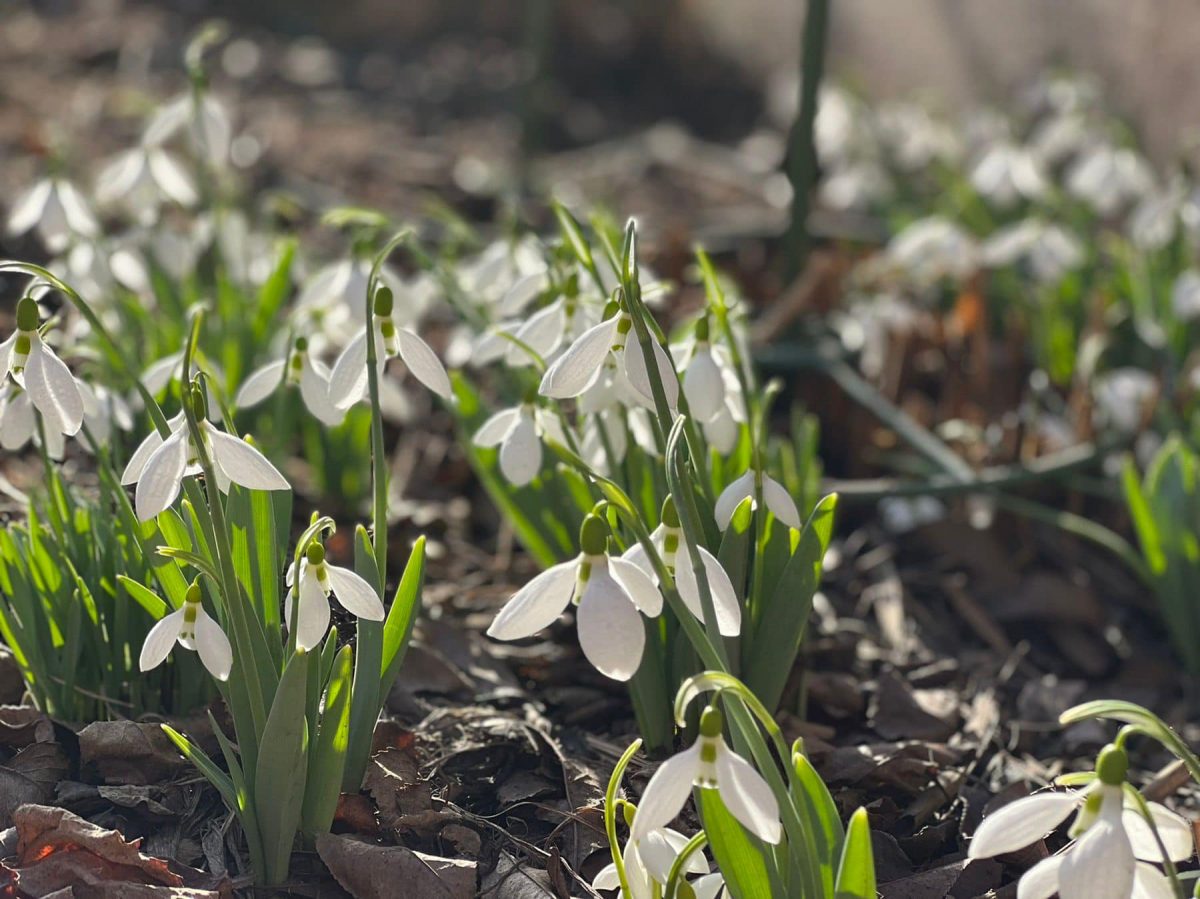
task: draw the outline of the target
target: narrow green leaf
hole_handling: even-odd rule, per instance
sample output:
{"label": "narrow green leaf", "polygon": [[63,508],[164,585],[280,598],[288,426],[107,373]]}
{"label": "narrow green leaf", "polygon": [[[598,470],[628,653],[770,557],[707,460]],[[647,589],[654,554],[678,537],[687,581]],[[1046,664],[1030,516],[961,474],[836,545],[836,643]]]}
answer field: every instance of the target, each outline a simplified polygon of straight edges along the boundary
{"label": "narrow green leaf", "polygon": [[167,604],[155,593],[140,583],[121,573],[118,577],[119,583],[123,586],[130,597],[149,614],[153,620],[158,621],[167,613]]}
{"label": "narrow green leaf", "polygon": [[873,855],[867,811],[859,807],[850,819],[836,880],[835,893],[836,899],[876,899],[877,894]]}
{"label": "narrow green leaf", "polygon": [[828,789],[805,755],[798,751],[793,754],[793,766],[796,777],[793,782],[800,812],[804,819],[805,830],[811,835],[818,857],[815,861],[818,866],[825,895],[830,896],[833,892],[836,866],[841,856],[844,839],[844,832],[837,808]]}
{"label": "narrow green leaf", "polygon": [[[357,645],[351,702],[349,742],[342,784],[342,792],[355,792],[360,788],[370,753],[374,731],[381,705],[380,676],[382,670],[384,622],[359,620],[357,624]],[[355,548],[355,570],[382,596],[382,591],[370,539],[365,528],[360,526],[356,531]]]}
{"label": "narrow green leaf", "polygon": [[309,655],[298,649],[287,664],[276,691],[260,741],[254,788],[254,804],[263,843],[266,884],[277,884],[286,880],[293,845],[299,824],[305,790],[305,777],[308,734],[305,707]]}
{"label": "narrow green leaf", "polygon": [[349,736],[349,720],[353,664],[353,653],[350,645],[345,645],[338,651],[325,693],[324,710],[320,720],[315,752],[311,755],[301,821],[301,830],[306,837],[311,839],[329,830],[340,795]]}
{"label": "narrow green leaf", "polygon": [[772,899],[773,892],[761,841],[749,834],[725,807],[716,789],[698,789],[701,817],[711,850],[733,899]]}
{"label": "narrow green leaf", "polygon": [[420,600],[424,573],[425,551],[425,536],[420,536],[414,544],[384,624],[379,696],[386,700],[402,664],[420,608]]}

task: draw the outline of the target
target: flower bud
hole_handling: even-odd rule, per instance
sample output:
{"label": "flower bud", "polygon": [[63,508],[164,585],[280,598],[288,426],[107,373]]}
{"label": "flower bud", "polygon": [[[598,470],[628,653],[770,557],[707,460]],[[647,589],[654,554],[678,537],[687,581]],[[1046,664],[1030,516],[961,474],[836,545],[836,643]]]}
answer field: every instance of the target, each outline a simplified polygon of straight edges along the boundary
{"label": "flower bud", "polygon": [[25,296],[18,303],[16,312],[17,326],[20,331],[35,331],[38,327],[40,315],[37,303],[30,296]]}
{"label": "flower bud", "polygon": [[607,543],[610,532],[609,526],[604,520],[594,514],[590,514],[585,518],[580,531],[580,544],[582,552],[586,555],[605,555],[607,548]]}

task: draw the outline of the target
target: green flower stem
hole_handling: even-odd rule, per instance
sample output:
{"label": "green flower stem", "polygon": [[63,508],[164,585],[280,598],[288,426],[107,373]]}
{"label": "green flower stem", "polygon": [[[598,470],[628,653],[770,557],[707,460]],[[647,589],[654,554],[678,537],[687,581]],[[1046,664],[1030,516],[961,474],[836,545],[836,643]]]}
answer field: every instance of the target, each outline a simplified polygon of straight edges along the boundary
{"label": "green flower stem", "polygon": [[604,807],[604,820],[606,834],[621,888],[620,897],[629,897],[631,893],[617,834],[616,812],[617,808],[617,795],[624,772],[629,763],[642,746],[642,740],[636,739],[626,750],[617,762],[606,788]]}

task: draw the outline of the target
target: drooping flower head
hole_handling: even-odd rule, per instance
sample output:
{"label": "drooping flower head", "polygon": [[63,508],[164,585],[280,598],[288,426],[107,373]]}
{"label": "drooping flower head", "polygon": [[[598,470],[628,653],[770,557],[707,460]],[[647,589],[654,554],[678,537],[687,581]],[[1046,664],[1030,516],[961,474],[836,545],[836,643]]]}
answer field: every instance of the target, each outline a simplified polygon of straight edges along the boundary
{"label": "drooping flower head", "polygon": [[634,564],[620,557],[609,557],[607,550],[609,526],[595,514],[586,516],[580,532],[581,554],[574,559],[551,567],[518,591],[501,610],[487,632],[498,640],[515,640],[530,636],[554,622],[570,603],[577,606],[576,624],[581,648],[591,664],[608,677],[623,681],[632,677],[640,664],[645,644],[645,633],[639,612],[653,618],[661,613],[663,601],[661,593],[645,573]]}
{"label": "drooping flower head", "polygon": [[701,717],[699,736],[693,746],[663,763],[652,777],[641,798],[631,833],[631,839],[641,840],[654,830],[665,826],[679,814],[694,788],[716,791],[728,811],[749,831],[767,843],[778,844],[783,834],[778,802],[762,775],[751,765],[729,748],[723,736],[724,721],[722,713],[714,706],[708,706]]}
{"label": "drooping flower head", "polygon": [[297,388],[306,407],[323,424],[334,427],[345,418],[345,410],[334,406],[329,395],[329,368],[312,354],[308,338],[301,336],[294,340],[291,350],[284,358],[266,364],[247,376],[234,400],[240,408],[249,408],[262,402],[283,386],[293,386]]}
{"label": "drooping flower head", "polygon": [[[413,331],[397,324],[393,290],[383,285],[376,291],[373,301],[373,326],[370,333],[381,351],[376,358],[381,372],[388,359],[398,356],[415,378],[446,401],[452,399],[452,390],[449,378],[439,358],[424,340]],[[366,396],[368,385],[368,331],[364,328],[345,348],[334,364],[329,379],[329,394],[332,404],[338,409],[347,409]]]}
{"label": "drooping flower head", "polygon": [[232,649],[228,639],[217,623],[205,610],[202,603],[202,593],[199,582],[195,581],[188,588],[183,606],[162,618],[148,633],[143,645],[139,660],[139,669],[145,673],[161,664],[176,644],[198,653],[204,666],[218,681],[228,680],[232,666]]}
{"label": "drooping flower head", "polygon": [[327,562],[324,547],[320,542],[314,541],[308,545],[299,567],[299,604],[293,614],[293,604],[296,591],[294,582],[295,566],[288,565],[286,580],[289,589],[285,602],[285,624],[290,628],[294,613],[296,620],[296,645],[305,650],[311,650],[319,644],[328,629],[331,616],[328,598],[333,594],[347,611],[359,618],[381,622],[385,616],[381,599],[375,590],[366,580],[350,569]]}
{"label": "drooping flower head", "polygon": [[0,345],[0,380],[9,375],[27,391],[34,408],[42,415],[47,428],[61,434],[72,435],[79,431],[84,417],[84,403],[77,381],[68,368],[45,342],[39,329],[40,310],[35,300],[26,295],[17,303],[17,331]]}
{"label": "drooping flower head", "polygon": [[1158,803],[1146,803],[1155,827],[1151,828],[1140,810],[1125,803],[1128,756],[1123,748],[1110,744],[1098,754],[1095,781],[1083,791],[1036,794],[1010,803],[985,819],[972,839],[968,854],[971,859],[1007,854],[1043,838],[1074,812],[1075,817],[1069,832],[1075,842],[1061,853],[1045,859],[1022,875],[1018,896],[1022,899],[1048,899],[1056,893],[1064,899],[1121,899],[1175,895],[1168,880],[1152,863],[1185,861],[1195,852],[1191,825]]}
{"label": "drooping flower head", "polygon": [[727,528],[738,505],[749,496],[757,505],[757,498],[761,496],[767,510],[788,527],[798,530],[803,526],[794,501],[784,486],[764,472],[751,468],[729,484],[718,497],[714,509],[714,517],[719,528],[723,531]]}

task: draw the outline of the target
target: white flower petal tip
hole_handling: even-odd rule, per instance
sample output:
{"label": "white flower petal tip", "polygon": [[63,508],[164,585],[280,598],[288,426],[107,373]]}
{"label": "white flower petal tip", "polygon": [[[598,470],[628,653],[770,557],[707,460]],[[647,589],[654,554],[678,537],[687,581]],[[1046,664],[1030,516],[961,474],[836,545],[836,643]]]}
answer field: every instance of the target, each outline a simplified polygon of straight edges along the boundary
{"label": "white flower petal tip", "polygon": [[554,566],[541,573],[515,594],[500,611],[488,629],[487,634],[497,640],[516,640],[531,636],[554,622],[562,613],[570,602],[573,594],[578,560],[572,560]]}
{"label": "white flower petal tip", "polygon": [[435,353],[423,339],[407,329],[399,328],[397,332],[400,357],[416,379],[443,399],[449,401],[453,400],[453,392],[450,380],[445,368]]}
{"label": "white flower petal tip", "polygon": [[599,377],[604,363],[610,352],[617,333],[618,316],[614,316],[588,329],[547,369],[540,384],[539,391],[542,395],[559,399],[579,397]]}
{"label": "white flower petal tip", "polygon": [[1081,800],[1080,794],[1071,792],[1037,794],[1013,801],[985,817],[972,839],[967,853],[970,859],[987,858],[1014,852],[1042,838],[1059,825],[1078,807]]}

